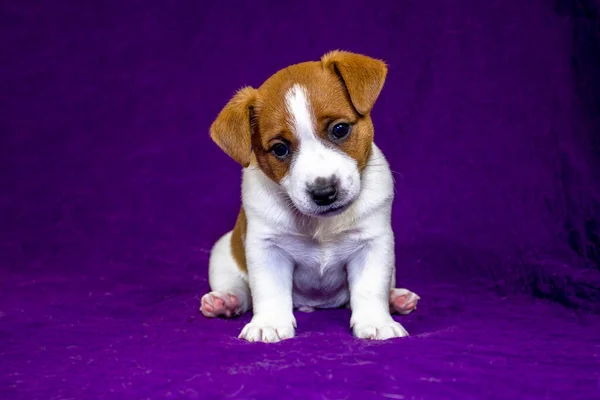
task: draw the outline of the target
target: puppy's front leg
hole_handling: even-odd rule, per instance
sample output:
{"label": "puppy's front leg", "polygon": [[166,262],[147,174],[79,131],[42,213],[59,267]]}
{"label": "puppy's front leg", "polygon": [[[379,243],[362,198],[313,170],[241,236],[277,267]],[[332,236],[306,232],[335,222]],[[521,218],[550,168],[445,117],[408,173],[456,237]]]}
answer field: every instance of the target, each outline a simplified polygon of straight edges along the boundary
{"label": "puppy's front leg", "polygon": [[292,287],[294,262],[285,254],[266,240],[253,239],[248,235],[246,247],[248,274],[253,307],[253,318],[243,329],[239,337],[251,342],[261,342],[272,343],[294,337],[296,322],[293,312]]}
{"label": "puppy's front leg", "polygon": [[392,338],[408,336],[407,331],[391,317],[389,306],[389,296],[395,260],[394,251],[394,238],[391,229],[371,240],[347,265],[350,294],[350,302],[352,313],[350,325],[355,336],[362,339],[386,340]]}

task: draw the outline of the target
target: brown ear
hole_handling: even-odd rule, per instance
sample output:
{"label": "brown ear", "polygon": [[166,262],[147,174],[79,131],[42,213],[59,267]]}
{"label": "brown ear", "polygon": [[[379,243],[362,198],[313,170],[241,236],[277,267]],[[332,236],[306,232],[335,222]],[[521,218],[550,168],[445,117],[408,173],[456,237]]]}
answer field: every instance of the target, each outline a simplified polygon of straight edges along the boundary
{"label": "brown ear", "polygon": [[343,51],[333,51],[324,55],[321,60],[325,68],[330,69],[340,77],[344,84],[354,107],[359,114],[365,115],[370,112],[382,89],[387,75],[387,66],[383,61],[359,54]]}
{"label": "brown ear", "polygon": [[244,87],[237,92],[230,101],[226,104],[210,127],[210,135],[214,142],[227,154],[245,168],[249,166],[251,158],[252,109],[256,96],[256,89],[249,87]]}

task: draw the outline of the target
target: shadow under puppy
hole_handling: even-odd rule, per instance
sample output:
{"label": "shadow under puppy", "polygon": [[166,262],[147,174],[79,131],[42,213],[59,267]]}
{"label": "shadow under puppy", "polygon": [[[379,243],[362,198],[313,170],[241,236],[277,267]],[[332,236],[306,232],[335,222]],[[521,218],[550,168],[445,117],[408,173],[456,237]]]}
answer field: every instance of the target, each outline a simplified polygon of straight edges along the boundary
{"label": "shadow under puppy", "polygon": [[395,287],[394,235],[391,226],[391,210],[394,194],[393,179],[386,159],[374,142],[374,130],[370,113],[382,89],[388,71],[384,62],[363,55],[342,51],[331,51],[319,60],[292,65],[274,74],[257,89],[246,87],[238,91],[220,113],[210,128],[211,137],[220,148],[243,167],[242,204],[234,229],[218,240],[212,249],[209,266],[209,283],[212,291],[202,297],[200,310],[207,317],[233,317],[252,309],[254,318],[242,330],[240,337],[249,341],[275,342],[294,337],[296,324],[292,310],[311,311],[317,308],[351,307],[350,325],[356,337],[381,340],[409,335],[403,327],[391,317],[391,313],[408,314],[416,308],[419,297],[409,290]]}

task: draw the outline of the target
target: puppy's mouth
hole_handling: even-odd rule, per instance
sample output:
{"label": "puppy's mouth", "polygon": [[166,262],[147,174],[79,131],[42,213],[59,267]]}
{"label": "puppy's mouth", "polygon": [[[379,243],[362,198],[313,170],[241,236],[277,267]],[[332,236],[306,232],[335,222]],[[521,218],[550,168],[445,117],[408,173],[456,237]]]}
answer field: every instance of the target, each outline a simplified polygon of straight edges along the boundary
{"label": "puppy's mouth", "polygon": [[348,203],[336,205],[329,206],[325,208],[317,210],[315,213],[316,216],[325,217],[333,216],[338,215],[342,213],[349,208],[352,202],[348,202]]}
{"label": "puppy's mouth", "polygon": [[336,216],[341,214],[351,207],[353,202],[349,200],[349,202],[341,204],[334,204],[327,206],[314,206],[306,208],[296,206],[296,209],[303,215],[307,217],[318,218],[328,218]]}

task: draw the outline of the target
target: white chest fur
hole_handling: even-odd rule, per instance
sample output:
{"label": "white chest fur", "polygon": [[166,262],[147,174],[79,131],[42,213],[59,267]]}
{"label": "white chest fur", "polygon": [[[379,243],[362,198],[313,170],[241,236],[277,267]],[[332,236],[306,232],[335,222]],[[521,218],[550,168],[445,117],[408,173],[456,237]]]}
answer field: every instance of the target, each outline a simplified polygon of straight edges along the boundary
{"label": "white chest fur", "polygon": [[350,231],[334,235],[317,237],[301,235],[283,235],[273,242],[294,260],[293,295],[294,307],[305,306],[323,308],[339,307],[347,303],[349,299],[346,268],[346,264],[349,258],[361,250],[363,242],[358,234]]}

